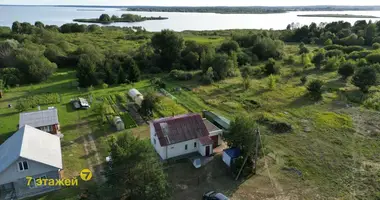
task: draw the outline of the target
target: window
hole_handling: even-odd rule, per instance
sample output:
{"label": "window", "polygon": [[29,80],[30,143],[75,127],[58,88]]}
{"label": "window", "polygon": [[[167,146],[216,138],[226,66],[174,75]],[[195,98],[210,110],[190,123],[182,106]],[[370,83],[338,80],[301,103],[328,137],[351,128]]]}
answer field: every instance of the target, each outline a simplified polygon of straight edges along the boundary
{"label": "window", "polygon": [[29,168],[27,161],[23,161],[18,163],[18,167],[19,171],[22,171],[30,169]]}
{"label": "window", "polygon": [[197,146],[197,142],[194,142],[194,148],[198,147]]}
{"label": "window", "polygon": [[187,146],[188,147],[186,143],[185,148],[185,150],[187,150]]}
{"label": "window", "polygon": [[51,131],[51,126],[42,126],[44,127],[40,127],[40,130],[47,132],[49,132],[49,134],[52,130]]}

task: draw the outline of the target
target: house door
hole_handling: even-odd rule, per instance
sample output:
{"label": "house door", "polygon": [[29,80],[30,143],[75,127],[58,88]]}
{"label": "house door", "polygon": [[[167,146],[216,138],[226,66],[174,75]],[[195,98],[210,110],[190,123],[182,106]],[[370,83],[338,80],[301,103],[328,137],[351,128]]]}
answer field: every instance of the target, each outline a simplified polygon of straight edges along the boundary
{"label": "house door", "polygon": [[205,152],[206,156],[209,156],[210,154],[210,146],[206,146]]}

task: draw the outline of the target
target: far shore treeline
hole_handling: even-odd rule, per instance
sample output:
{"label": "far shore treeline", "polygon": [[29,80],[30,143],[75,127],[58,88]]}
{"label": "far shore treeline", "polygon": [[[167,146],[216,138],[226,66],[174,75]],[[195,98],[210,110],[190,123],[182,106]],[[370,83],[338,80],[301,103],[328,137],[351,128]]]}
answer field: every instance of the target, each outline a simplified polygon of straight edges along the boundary
{"label": "far shore treeline", "polygon": [[115,15],[112,15],[111,17],[107,14],[102,14],[99,18],[85,19],[75,19],[72,21],[79,22],[90,23],[94,23],[109,24],[119,22],[139,22],[149,20],[164,20],[169,18],[163,17],[143,17],[139,15],[129,14],[124,14],[119,17]]}
{"label": "far shore treeline", "polygon": [[[293,23],[288,25],[286,29],[277,31],[269,30],[184,31],[179,33],[169,30],[164,30],[158,33],[151,33],[140,27],[115,27],[111,26],[103,27],[94,24],[88,25],[73,23],[65,24],[59,27],[54,25],[46,25],[40,22],[34,24],[14,22],[11,28],[1,26],[0,33],[1,40],[0,45],[0,77],[5,85],[12,86],[23,84],[39,83],[50,77],[57,68],[71,68],[77,70],[78,83],[82,87],[89,87],[105,83],[111,85],[125,83],[129,81],[137,81],[139,78],[129,78],[147,74],[166,72],[181,80],[186,80],[193,76],[192,71],[199,71],[202,83],[210,83],[224,79],[235,74],[236,69],[259,62],[270,62],[285,59],[287,54],[284,50],[284,42],[292,42],[316,45],[325,45],[326,52],[313,52],[311,56],[318,56],[310,59],[320,60],[314,64],[319,67],[330,60],[324,58],[338,56],[353,62],[367,63],[369,65],[380,63],[380,52],[367,50],[369,47],[380,48],[380,22],[368,22],[361,20],[352,24],[342,21],[301,26]],[[183,35],[201,36],[208,38],[218,38],[224,40],[221,44],[207,43],[196,40],[189,40],[185,42]],[[307,48],[302,47],[302,53],[308,53]]]}

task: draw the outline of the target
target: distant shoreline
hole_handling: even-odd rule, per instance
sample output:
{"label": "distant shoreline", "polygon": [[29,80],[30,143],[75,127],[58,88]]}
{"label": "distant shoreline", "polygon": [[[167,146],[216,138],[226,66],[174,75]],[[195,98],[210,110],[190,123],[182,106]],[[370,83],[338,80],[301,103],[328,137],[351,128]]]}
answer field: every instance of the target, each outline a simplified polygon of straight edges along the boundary
{"label": "distant shoreline", "polygon": [[106,11],[103,9],[77,9],[77,11]]}
{"label": "distant shoreline", "polygon": [[368,15],[362,15],[346,14],[313,14],[307,15],[308,14],[304,15],[296,15],[299,17],[324,17],[341,18],[380,18],[380,17]]}

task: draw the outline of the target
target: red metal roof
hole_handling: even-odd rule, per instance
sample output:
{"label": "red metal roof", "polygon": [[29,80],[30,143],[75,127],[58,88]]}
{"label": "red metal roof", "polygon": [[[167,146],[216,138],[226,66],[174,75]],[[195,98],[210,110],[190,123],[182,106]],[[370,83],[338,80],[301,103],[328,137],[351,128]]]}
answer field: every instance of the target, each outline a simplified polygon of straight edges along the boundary
{"label": "red metal roof", "polygon": [[213,140],[208,136],[203,137],[199,138],[200,143],[203,145],[209,145],[213,144]]}
{"label": "red metal roof", "polygon": [[190,140],[207,136],[208,138],[209,133],[203,121],[201,116],[198,114],[187,114],[183,115],[175,116],[173,117],[163,118],[153,121],[153,125],[155,129],[157,136],[161,146],[167,146],[173,144]]}

